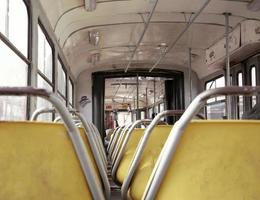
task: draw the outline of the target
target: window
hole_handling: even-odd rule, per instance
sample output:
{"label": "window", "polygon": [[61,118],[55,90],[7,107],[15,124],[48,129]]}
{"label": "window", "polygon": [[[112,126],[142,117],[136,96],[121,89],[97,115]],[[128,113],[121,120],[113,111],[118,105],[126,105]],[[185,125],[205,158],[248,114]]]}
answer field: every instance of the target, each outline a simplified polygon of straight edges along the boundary
{"label": "window", "polygon": [[[256,68],[254,65],[252,68],[251,66],[250,73],[251,86],[256,86]],[[253,108],[256,103],[256,96],[252,96],[251,99],[251,105]]]}
{"label": "window", "polygon": [[[226,115],[225,98],[225,96],[218,96],[220,97],[215,97],[208,100],[207,99],[206,110],[206,114],[208,119],[219,119]],[[207,82],[206,85],[206,90],[211,89],[222,87],[226,86],[225,85],[225,80],[224,76],[220,76],[222,77],[219,77]]]}
{"label": "window", "polygon": [[66,74],[63,66],[60,60],[58,60],[58,67],[57,71],[58,75],[58,92],[60,97],[66,102]]}
{"label": "window", "polygon": [[[1,31],[0,40],[0,86],[27,86],[28,74],[28,64],[31,62],[27,59],[28,55],[28,15],[26,6],[23,0],[18,0],[17,1],[11,0],[1,0],[0,7],[0,33]],[[26,119],[27,107],[27,97],[0,96],[0,120],[22,120]],[[13,50],[10,47],[12,45],[17,48]]]}
{"label": "window", "polygon": [[[243,115],[244,99],[244,97],[243,96],[239,96],[238,99],[238,118],[241,119]],[[243,82],[243,76],[242,72],[239,72],[237,75],[237,80],[238,86],[242,86],[244,85]]]}
{"label": "window", "polygon": [[[9,87],[18,86],[27,86],[27,81],[28,67],[26,63],[22,60],[7,46],[0,40],[0,86],[11,86]],[[26,103],[27,105],[26,97],[1,96],[0,97],[0,119],[2,120],[6,119],[7,120],[15,119],[13,120],[21,120],[26,118]],[[14,72],[16,73],[9,73]]]}
{"label": "window", "polygon": [[1,0],[0,13],[0,32],[8,38],[12,43],[23,55],[27,57],[28,53],[28,15],[26,6],[23,0]]}
{"label": "window", "polygon": [[[54,87],[53,80],[53,50],[49,41],[48,40],[46,35],[41,25],[38,25],[38,68],[37,83],[37,87],[45,89],[49,91],[53,91]],[[50,103],[44,99],[40,98],[37,98],[37,109],[40,108],[50,108],[52,107],[51,103]],[[46,113],[48,114],[44,114],[40,115],[38,119],[44,121],[51,121],[52,119],[52,114],[50,113]]]}
{"label": "window", "polygon": [[159,106],[159,108],[160,112],[164,111],[164,103],[161,103]]}
{"label": "window", "polygon": [[145,111],[141,111],[141,119],[145,119]]}
{"label": "window", "polygon": [[43,75],[51,82],[53,81],[53,51],[50,44],[47,39],[46,35],[44,34],[43,30],[39,24],[38,27],[38,68],[39,72]]}

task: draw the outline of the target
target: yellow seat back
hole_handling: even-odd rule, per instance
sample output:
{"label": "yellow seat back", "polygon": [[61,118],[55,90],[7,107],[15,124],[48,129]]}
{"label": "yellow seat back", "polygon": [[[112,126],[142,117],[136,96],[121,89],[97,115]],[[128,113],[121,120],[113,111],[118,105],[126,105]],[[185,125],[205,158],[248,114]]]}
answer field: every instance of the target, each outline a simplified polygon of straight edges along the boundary
{"label": "yellow seat back", "polygon": [[141,199],[142,196],[144,192],[150,176],[152,172],[154,166],[165,143],[167,139],[172,128],[172,126],[170,125],[157,125],[153,130],[149,138],[144,151],[139,165],[133,177],[130,187],[130,195],[132,199]]}
{"label": "yellow seat back", "polygon": [[143,135],[144,131],[144,129],[143,129],[138,128],[134,129],[129,139],[124,152],[116,173],[116,177],[118,182],[122,184],[126,175],[127,175],[128,170],[135,151],[140,140]]}
{"label": "yellow seat back", "polygon": [[[92,199],[92,197],[79,162],[71,141],[63,124],[24,122],[0,122],[0,158],[1,162],[0,167],[0,199],[19,200],[24,199],[51,200],[55,200],[59,199],[68,200]],[[95,166],[93,157],[90,156],[92,161]],[[91,154],[88,146],[87,153]],[[99,178],[98,172],[95,176]],[[85,145],[88,142],[84,139]],[[81,129],[81,134],[83,133]]]}
{"label": "yellow seat back", "polygon": [[259,199],[260,195],[260,130],[260,121],[194,121],[189,124],[182,137],[175,154],[170,164],[163,181],[157,194],[156,199],[164,200],[168,199],[195,200],[229,200],[234,199],[238,200],[247,199]]}

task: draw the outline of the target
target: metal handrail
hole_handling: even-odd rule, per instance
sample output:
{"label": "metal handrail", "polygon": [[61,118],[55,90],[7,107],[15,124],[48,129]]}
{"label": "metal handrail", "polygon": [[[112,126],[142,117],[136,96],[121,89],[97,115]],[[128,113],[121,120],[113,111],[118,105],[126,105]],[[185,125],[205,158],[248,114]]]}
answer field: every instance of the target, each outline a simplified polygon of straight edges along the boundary
{"label": "metal handrail", "polygon": [[107,166],[107,162],[106,153],[104,149],[102,141],[100,137],[100,134],[96,127],[93,123],[89,123],[90,126],[92,130],[93,134],[93,136],[94,136],[97,143],[97,148],[99,149],[101,156],[102,159],[104,164],[106,165],[104,166]]}
{"label": "metal handrail", "polygon": [[118,132],[120,132],[124,126],[122,126],[118,127],[117,129],[115,129],[113,138],[111,140],[109,144],[107,149],[108,155],[109,157],[110,155],[111,149],[114,144],[115,141],[118,136]]}
{"label": "metal handrail", "polygon": [[83,142],[78,129],[75,125],[67,109],[56,95],[43,89],[38,89],[31,87],[0,87],[0,95],[21,96],[38,96],[43,98],[53,104],[56,109],[62,117],[65,126],[70,139],[73,145],[75,150],[84,174],[86,180],[90,189],[92,195],[94,199],[105,199],[102,189],[93,175],[95,172],[94,168],[90,164],[91,160],[86,151],[85,146]]}
{"label": "metal handrail", "polygon": [[51,113],[55,113],[56,112],[55,108],[40,108],[36,110],[35,110],[32,115],[30,119],[30,121],[36,121],[40,114]]}
{"label": "metal handrail", "polygon": [[226,87],[208,90],[203,92],[196,97],[192,102],[184,113],[181,117],[178,122],[175,123],[174,127],[171,131],[169,136],[163,148],[155,165],[154,169],[150,178],[144,194],[142,199],[153,199],[157,193],[161,183],[164,177],[170,163],[176,151],[179,142],[184,132],[191,120],[199,111],[205,104],[208,99],[218,96],[231,95],[260,95],[260,86],[252,87],[248,86],[240,87],[234,86]]}
{"label": "metal handrail", "polygon": [[[98,148],[98,142],[96,138],[95,139],[96,134],[92,128],[92,125],[86,121],[83,115],[79,112],[75,110],[70,110],[70,113],[74,114],[77,118],[78,117],[82,124],[85,131],[84,132],[88,140],[96,162],[104,187],[106,196],[106,199],[109,199],[111,194],[110,189],[110,184],[108,179],[106,165],[107,163],[102,160],[104,159],[99,156],[101,156],[103,157],[102,154],[99,149]],[[101,155],[99,154],[101,153]]]}
{"label": "metal handrail", "polygon": [[138,120],[133,123],[127,132],[124,140],[118,153],[118,155],[112,166],[112,179],[116,182],[117,182],[116,177],[116,173],[119,166],[121,159],[122,161],[123,154],[130,137],[134,130],[137,126],[142,124],[143,123],[150,123],[153,121],[149,119],[144,119],[142,120]]}
{"label": "metal handrail", "polygon": [[[155,116],[155,117],[147,128],[146,128],[143,136],[139,142],[132,160],[129,168],[128,173],[123,182],[122,188],[121,189],[121,193],[122,199],[127,199],[127,192],[134,174],[140,162],[141,158],[142,155],[144,151],[149,138],[152,132],[152,131],[159,122],[160,122],[161,118],[165,117],[166,116],[178,116],[183,114],[183,111],[181,110],[166,110],[168,111],[164,111]],[[123,155],[124,149],[122,149],[121,154],[120,160],[118,159],[117,163],[117,167],[116,164],[114,169],[113,167],[112,176],[112,177],[115,176],[116,171],[121,160]]]}
{"label": "metal handrail", "polygon": [[125,128],[124,128],[119,137],[117,141],[117,143],[115,147],[113,153],[112,151],[111,161],[112,167],[114,163],[117,156],[118,152],[120,148],[120,145],[122,141],[124,138],[125,134],[129,129],[132,125],[132,123],[128,123],[130,124],[126,124]]}
{"label": "metal handrail", "polygon": [[121,126],[115,134],[116,134],[113,141],[112,142],[112,143],[108,152],[109,159],[110,158],[111,158],[113,151],[116,145],[116,142],[120,136],[121,131],[123,131],[125,127],[125,125],[124,125],[122,126]]}
{"label": "metal handrail", "polygon": [[107,147],[107,152],[109,150],[112,142],[114,138],[115,134],[120,127],[116,127],[113,132],[110,139]]}

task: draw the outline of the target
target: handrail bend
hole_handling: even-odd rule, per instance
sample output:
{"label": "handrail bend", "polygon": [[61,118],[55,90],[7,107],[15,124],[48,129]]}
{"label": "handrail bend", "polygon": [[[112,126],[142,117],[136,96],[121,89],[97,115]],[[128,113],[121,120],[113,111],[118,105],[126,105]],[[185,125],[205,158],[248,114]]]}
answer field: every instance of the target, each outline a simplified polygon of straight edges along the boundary
{"label": "handrail bend", "polygon": [[230,87],[225,87],[207,90],[198,95],[192,102],[181,117],[178,122],[175,123],[174,127],[171,131],[169,136],[160,154],[148,183],[149,184],[146,188],[145,192],[143,196],[143,199],[149,200],[154,198],[158,191],[161,183],[164,177],[171,160],[175,153],[179,142],[181,137],[191,120],[199,111],[205,104],[208,99],[219,96],[236,95],[249,95],[251,96],[260,94],[260,86],[253,87],[249,86],[240,87],[236,86],[232,86]]}

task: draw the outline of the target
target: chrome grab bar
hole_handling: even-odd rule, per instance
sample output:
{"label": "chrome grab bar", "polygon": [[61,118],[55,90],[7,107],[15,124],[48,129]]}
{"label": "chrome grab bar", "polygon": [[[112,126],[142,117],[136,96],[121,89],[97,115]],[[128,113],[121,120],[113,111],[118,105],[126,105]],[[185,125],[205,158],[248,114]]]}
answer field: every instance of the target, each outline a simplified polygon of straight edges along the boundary
{"label": "chrome grab bar", "polygon": [[93,168],[89,163],[91,163],[91,158],[87,155],[86,150],[78,129],[75,125],[67,109],[63,104],[59,98],[53,93],[49,92],[44,89],[39,89],[32,87],[0,87],[0,95],[21,96],[36,96],[41,97],[52,103],[61,116],[64,122],[65,127],[74,147],[81,166],[86,180],[90,189],[92,195],[94,199],[105,199],[102,190],[93,175],[95,172]]}
{"label": "chrome grab bar", "polygon": [[120,134],[118,140],[117,139],[117,144],[115,144],[115,146],[111,156],[111,161],[112,167],[114,163],[117,156],[118,150],[119,152],[120,145],[122,141],[124,138],[125,134],[129,129],[132,125],[132,123],[129,123],[125,125],[125,127]]}
{"label": "chrome grab bar", "polygon": [[146,119],[142,119],[144,120],[138,120],[133,123],[129,128],[129,129],[126,133],[125,139],[124,140],[122,144],[120,149],[118,149],[118,153],[116,158],[115,159],[113,163],[112,161],[112,178],[116,183],[116,172],[119,166],[121,160],[123,156],[124,151],[131,135],[135,128],[140,125],[144,123],[149,123],[153,120]]}
{"label": "chrome grab bar", "polygon": [[[165,117],[166,116],[176,116],[184,114],[182,110],[166,110],[168,111],[164,111],[155,116],[155,117],[147,128],[146,128],[143,136],[139,142],[132,160],[129,168],[128,173],[124,180],[123,184],[121,188],[121,193],[122,199],[127,199],[127,192],[134,174],[140,162],[141,158],[142,155],[145,149],[145,147],[152,132],[152,131],[159,122],[160,122],[161,118]],[[120,162],[119,160],[116,167],[117,168],[113,168],[114,176],[115,176],[116,171]],[[119,159],[122,159],[122,157],[124,149],[123,149],[121,153],[121,158]]]}
{"label": "chrome grab bar", "polygon": [[181,137],[191,120],[199,111],[205,104],[208,99],[219,96],[234,95],[249,95],[251,96],[260,94],[260,86],[253,87],[247,86],[242,87],[234,86],[229,87],[225,87],[207,90],[198,95],[192,102],[181,117],[178,122],[176,122],[163,148],[155,165],[154,169],[150,178],[144,194],[142,199],[154,199],[154,198],[158,191],[161,183],[164,177],[171,160],[173,157],[176,150]]}

